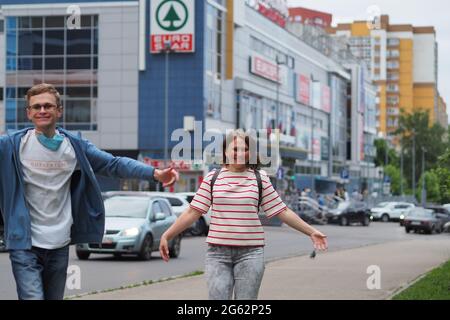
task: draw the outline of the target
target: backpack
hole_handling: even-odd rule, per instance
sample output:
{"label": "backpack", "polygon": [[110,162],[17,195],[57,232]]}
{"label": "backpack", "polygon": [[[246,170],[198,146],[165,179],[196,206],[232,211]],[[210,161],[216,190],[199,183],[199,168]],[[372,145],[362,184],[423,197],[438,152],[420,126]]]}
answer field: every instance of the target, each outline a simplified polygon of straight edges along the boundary
{"label": "backpack", "polygon": [[[262,181],[261,176],[259,170],[256,170],[255,168],[254,172],[256,177],[258,188],[259,197],[258,198],[258,211],[260,207],[262,200]],[[211,180],[210,186],[211,194],[211,206],[213,203],[213,187],[221,171],[221,169],[216,169],[214,174]]]}

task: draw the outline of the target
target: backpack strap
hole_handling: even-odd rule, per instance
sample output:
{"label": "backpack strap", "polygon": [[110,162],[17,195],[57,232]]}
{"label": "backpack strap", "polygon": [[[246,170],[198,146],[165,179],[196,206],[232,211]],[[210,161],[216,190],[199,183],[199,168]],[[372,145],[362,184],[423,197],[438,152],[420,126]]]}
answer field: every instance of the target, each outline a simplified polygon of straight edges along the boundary
{"label": "backpack strap", "polygon": [[213,203],[213,188],[216,181],[221,171],[221,169],[216,169],[214,174],[211,180],[210,184],[211,202],[211,207]]}
{"label": "backpack strap", "polygon": [[258,200],[258,211],[261,205],[262,199],[262,181],[261,176],[259,170],[255,169],[254,172],[256,177],[258,188],[259,195]]}

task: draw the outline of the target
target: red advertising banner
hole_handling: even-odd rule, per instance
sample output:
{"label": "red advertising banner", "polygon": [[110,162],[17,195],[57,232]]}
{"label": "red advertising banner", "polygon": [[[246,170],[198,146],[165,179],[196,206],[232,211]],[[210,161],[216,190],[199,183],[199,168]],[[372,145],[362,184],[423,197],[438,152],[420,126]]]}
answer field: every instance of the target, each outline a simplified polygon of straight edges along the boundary
{"label": "red advertising banner", "polygon": [[308,77],[303,75],[297,75],[296,88],[296,100],[301,103],[306,105],[310,105],[310,81]]}
{"label": "red advertising banner", "polygon": [[151,53],[158,53],[164,50],[166,41],[170,41],[172,51],[181,52],[193,52],[194,49],[193,34],[175,34],[171,35],[152,35],[150,40],[150,44],[151,48],[150,49]]}
{"label": "red advertising banner", "polygon": [[322,108],[324,112],[330,113],[331,111],[331,91],[329,86],[323,85],[322,86]]}
{"label": "red advertising banner", "polygon": [[272,81],[280,83],[281,81],[277,65],[270,62],[258,56],[252,56],[251,59],[251,73]]}

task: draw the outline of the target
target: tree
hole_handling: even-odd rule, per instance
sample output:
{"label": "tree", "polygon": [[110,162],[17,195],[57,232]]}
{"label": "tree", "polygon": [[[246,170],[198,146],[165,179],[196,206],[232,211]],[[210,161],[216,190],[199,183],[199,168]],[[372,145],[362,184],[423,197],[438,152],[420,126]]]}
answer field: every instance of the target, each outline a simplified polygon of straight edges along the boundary
{"label": "tree", "polygon": [[437,176],[438,180],[439,189],[440,197],[440,202],[444,204],[446,203],[450,203],[450,169],[448,168],[444,168],[438,167],[438,168],[431,171]]}
{"label": "tree", "polygon": [[440,203],[441,199],[440,187],[439,183],[439,179],[434,171],[427,171],[419,178],[419,183],[416,194],[416,198],[421,202],[422,200],[422,191],[423,179],[425,179],[426,197],[427,202]]}
{"label": "tree", "polygon": [[399,166],[399,158],[395,150],[387,146],[386,140],[382,139],[378,139],[374,141],[374,144],[376,148],[376,152],[375,165],[377,167],[383,167],[385,166],[386,158],[386,148],[388,148],[387,153],[388,151],[387,157],[388,165],[390,164],[392,165]]}
{"label": "tree", "polygon": [[406,180],[402,176],[401,178],[401,173],[399,168],[393,165],[389,165],[384,168],[386,176],[390,177],[391,189],[391,193],[394,195],[401,195],[401,185],[403,179],[403,187],[405,188],[406,184]]}
{"label": "tree", "polygon": [[[408,181],[409,187],[412,183],[412,167],[413,153],[415,156],[415,178],[416,184],[420,177],[422,164],[421,163],[421,151],[423,146],[426,149],[425,164],[427,170],[437,168],[438,157],[442,155],[445,151],[447,142],[446,139],[446,130],[438,124],[434,124],[430,127],[429,113],[424,111],[417,111],[409,114],[402,113],[399,122],[399,127],[393,134],[400,136],[400,143],[404,151],[404,174]],[[415,143],[415,149],[413,146]]]}

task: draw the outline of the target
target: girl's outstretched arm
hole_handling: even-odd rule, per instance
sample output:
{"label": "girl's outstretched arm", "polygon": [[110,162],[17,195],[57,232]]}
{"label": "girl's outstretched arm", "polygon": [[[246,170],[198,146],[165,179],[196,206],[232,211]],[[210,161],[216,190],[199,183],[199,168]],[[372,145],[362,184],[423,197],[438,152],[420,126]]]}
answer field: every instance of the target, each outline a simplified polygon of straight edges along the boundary
{"label": "girl's outstretched arm", "polygon": [[167,262],[169,260],[169,256],[168,241],[169,241],[188,228],[202,216],[202,213],[190,207],[188,207],[176,220],[174,224],[163,234],[160,241],[160,245],[159,249],[162,259]]}

